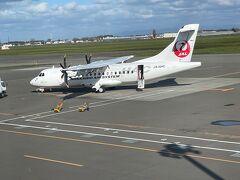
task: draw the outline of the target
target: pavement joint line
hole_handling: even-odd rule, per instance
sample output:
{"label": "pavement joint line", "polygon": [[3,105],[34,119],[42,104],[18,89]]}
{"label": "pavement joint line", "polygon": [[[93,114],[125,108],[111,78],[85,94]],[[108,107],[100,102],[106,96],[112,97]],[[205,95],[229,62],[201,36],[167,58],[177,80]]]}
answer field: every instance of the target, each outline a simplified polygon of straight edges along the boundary
{"label": "pavement joint line", "polygon": [[83,167],[83,165],[75,163],[74,163],[63,161],[52,159],[51,159],[40,157],[28,155],[24,155],[25,158],[27,158],[39,160],[50,162],[55,163],[67,165],[78,167]]}
{"label": "pavement joint line", "polygon": [[223,77],[231,75],[240,74],[240,71],[237,72],[227,73],[226,74],[218,75],[210,77],[208,78],[216,78]]}
{"label": "pavement joint line", "polygon": [[63,123],[48,121],[41,121],[29,119],[28,118],[27,122],[33,122],[47,124],[61,125],[65,126],[80,127],[94,129],[100,129],[106,131],[106,130],[111,131],[125,132],[130,133],[140,134],[151,135],[162,136],[178,138],[188,139],[192,139],[197,140],[211,142],[217,142],[229,144],[236,144],[240,145],[240,142],[226,141],[214,139],[201,138],[197,137],[188,136],[184,136],[169,134],[157,133],[142,131],[129,130],[123,129],[114,128],[110,128],[98,126],[91,126],[75,124]]}
{"label": "pavement joint line", "polygon": [[[137,150],[142,151],[149,152],[153,152],[157,153],[161,151],[159,150],[154,149],[139,147],[133,146],[129,146],[117,144],[107,143],[103,142],[86,140],[69,138],[65,137],[55,136],[39,134],[29,133],[25,132],[17,131],[6,130],[0,129],[1,132],[5,132],[10,133],[23,135],[30,136],[40,137],[45,138],[62,140],[79,142],[93,144],[108,146],[121,148]],[[240,164],[240,161],[236,161],[224,159],[209,157],[204,156],[190,155],[188,154],[187,156],[196,158],[210,160],[223,162],[228,163]],[[180,155],[182,154],[172,153],[170,154]],[[26,155],[24,156],[28,156],[30,155]]]}
{"label": "pavement joint line", "polygon": [[[85,132],[81,131],[77,131],[61,129],[57,129],[56,133],[57,132],[61,132],[77,134],[83,134],[94,135],[100,137],[105,137],[119,139],[134,140],[144,142],[159,144],[172,144],[172,142],[166,142],[146,139],[136,138],[129,137],[123,136],[109,135],[94,133]],[[239,153],[240,151],[238,150],[228,149],[218,148],[203,146],[195,145],[191,145],[191,147],[202,149],[212,150],[219,151],[228,152],[232,152]],[[29,128],[35,129],[48,130],[52,129],[53,128],[49,128],[38,126],[34,126],[26,125],[14,124],[6,123],[8,124],[2,123],[0,123],[0,124],[10,126],[23,126]]]}

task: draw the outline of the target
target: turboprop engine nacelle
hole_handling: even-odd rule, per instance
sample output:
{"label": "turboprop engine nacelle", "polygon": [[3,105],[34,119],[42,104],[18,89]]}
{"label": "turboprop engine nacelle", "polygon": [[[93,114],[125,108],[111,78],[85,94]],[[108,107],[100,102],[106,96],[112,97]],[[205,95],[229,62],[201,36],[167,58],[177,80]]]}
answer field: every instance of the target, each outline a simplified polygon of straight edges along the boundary
{"label": "turboprop engine nacelle", "polygon": [[75,71],[67,71],[68,78],[69,77],[73,77],[77,76],[77,72]]}

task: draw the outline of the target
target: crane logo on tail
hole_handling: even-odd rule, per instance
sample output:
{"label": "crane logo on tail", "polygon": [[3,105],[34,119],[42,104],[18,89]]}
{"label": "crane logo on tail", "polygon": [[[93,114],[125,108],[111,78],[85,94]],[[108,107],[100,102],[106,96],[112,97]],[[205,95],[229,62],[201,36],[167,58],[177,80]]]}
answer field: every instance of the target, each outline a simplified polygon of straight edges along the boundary
{"label": "crane logo on tail", "polygon": [[183,58],[187,56],[188,56],[188,55],[190,52],[190,46],[188,42],[183,40],[181,41],[177,41],[174,46],[174,51],[175,55],[181,58]]}

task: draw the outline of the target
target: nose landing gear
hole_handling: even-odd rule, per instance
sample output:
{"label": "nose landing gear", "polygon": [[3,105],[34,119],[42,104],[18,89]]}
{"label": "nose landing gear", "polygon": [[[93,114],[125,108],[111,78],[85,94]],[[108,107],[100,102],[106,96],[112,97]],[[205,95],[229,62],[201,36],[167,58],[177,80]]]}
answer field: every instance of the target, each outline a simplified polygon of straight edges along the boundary
{"label": "nose landing gear", "polygon": [[38,88],[37,87],[36,92],[44,93],[45,92],[51,92],[52,91],[51,87],[50,89],[42,88]]}

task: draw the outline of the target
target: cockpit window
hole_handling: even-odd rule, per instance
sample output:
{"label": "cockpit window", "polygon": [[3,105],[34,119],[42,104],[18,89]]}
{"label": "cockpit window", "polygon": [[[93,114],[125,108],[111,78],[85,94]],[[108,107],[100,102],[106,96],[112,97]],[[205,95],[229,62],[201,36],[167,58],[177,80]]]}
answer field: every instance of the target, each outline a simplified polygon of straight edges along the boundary
{"label": "cockpit window", "polygon": [[44,73],[40,73],[39,76],[40,77],[45,76],[45,74]]}

